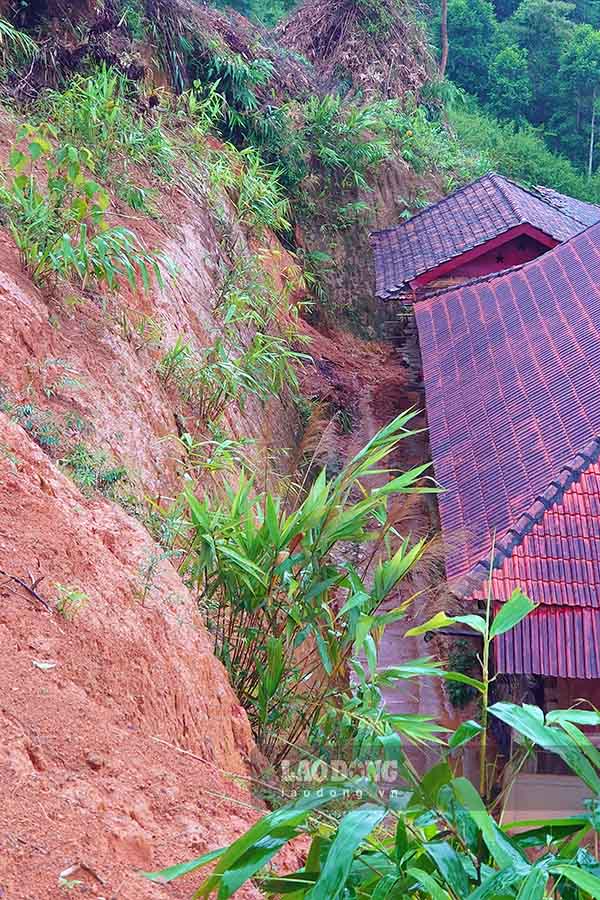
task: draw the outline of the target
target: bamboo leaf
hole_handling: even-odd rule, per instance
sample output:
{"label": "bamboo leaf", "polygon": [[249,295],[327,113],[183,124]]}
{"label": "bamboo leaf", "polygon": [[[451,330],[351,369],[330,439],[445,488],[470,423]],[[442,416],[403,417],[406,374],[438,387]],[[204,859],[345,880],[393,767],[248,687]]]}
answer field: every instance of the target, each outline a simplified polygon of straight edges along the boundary
{"label": "bamboo leaf", "polygon": [[193,860],[183,863],[177,864],[159,871],[150,873],[144,872],[138,873],[149,880],[162,884],[168,883],[201,867],[219,858],[225,852],[225,848],[221,848],[205,854]]}
{"label": "bamboo leaf", "polygon": [[[364,782],[350,783],[339,786],[325,786],[316,791],[304,794],[296,801],[265,816],[225,850],[213,872],[203,883],[194,895],[194,900],[207,897],[220,886],[223,876],[230,871],[234,871],[249,850],[259,844],[264,838],[276,834],[280,828],[295,828],[303,823],[311,811],[323,806],[344,795],[351,785],[358,789],[368,787]],[[248,874],[249,866],[244,868],[246,880],[266,862],[263,856],[255,860],[256,868]],[[234,879],[229,879],[228,883],[230,891]],[[232,891],[223,896],[228,897],[232,895]],[[273,849],[273,856],[277,849]]]}
{"label": "bamboo leaf", "polygon": [[529,709],[509,703],[502,702],[495,704],[488,709],[490,713],[500,719],[537,745],[560,756],[576,775],[580,777],[584,782],[596,795],[600,794],[600,778],[586,757],[579,749],[577,745],[570,737],[557,727],[552,727],[541,723],[538,714]]}
{"label": "bamboo leaf", "polygon": [[306,896],[306,900],[335,900],[344,893],[346,882],[351,869],[354,854],[363,841],[383,819],[387,813],[385,806],[365,805],[347,813],[341,821],[324,863],[320,877]]}
{"label": "bamboo leaf", "polygon": [[443,888],[439,884],[431,875],[418,868],[412,867],[407,869],[407,875],[415,880],[431,900],[450,900],[451,895]]}
{"label": "bamboo leaf", "polygon": [[503,604],[494,619],[491,626],[490,633],[491,638],[496,637],[512,629],[536,608],[536,604],[531,601],[522,591],[516,589],[509,600]]}
{"label": "bamboo leaf", "polygon": [[595,900],[600,900],[600,879],[588,872],[576,866],[565,864],[558,864],[550,867],[550,874],[562,876],[587,893]]}
{"label": "bamboo leaf", "polygon": [[456,749],[463,746],[469,742],[475,737],[481,734],[482,728],[481,724],[473,720],[462,722],[450,738],[448,744],[451,749]]}
{"label": "bamboo leaf", "polygon": [[547,871],[539,867],[533,867],[520,887],[516,900],[543,900],[546,886],[549,876]]}
{"label": "bamboo leaf", "polygon": [[422,847],[432,860],[446,883],[456,890],[460,897],[465,897],[469,891],[469,881],[462,862],[460,856],[450,843],[445,841],[441,842],[423,842]]}
{"label": "bamboo leaf", "polygon": [[405,637],[419,636],[429,631],[431,631],[446,627],[453,624],[456,620],[453,618],[448,616],[443,612],[439,612],[431,618],[421,625],[410,629],[405,633]]}

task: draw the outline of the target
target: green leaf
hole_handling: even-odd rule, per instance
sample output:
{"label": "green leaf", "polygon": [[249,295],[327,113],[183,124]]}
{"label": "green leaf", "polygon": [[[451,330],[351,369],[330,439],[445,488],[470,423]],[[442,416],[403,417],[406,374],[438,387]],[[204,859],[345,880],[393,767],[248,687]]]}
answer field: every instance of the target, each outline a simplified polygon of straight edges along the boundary
{"label": "green leaf", "polygon": [[520,830],[514,839],[521,847],[527,847],[544,846],[548,843],[548,839],[555,841],[569,836],[583,829],[590,829],[590,824],[588,819],[582,816],[559,819],[520,820],[503,823],[502,830],[509,832],[517,828],[526,830]]}
{"label": "green leaf", "polygon": [[451,886],[461,897],[465,897],[469,891],[469,881],[460,857],[450,843],[445,842],[424,842],[422,846],[424,851],[429,855],[447,884]]}
{"label": "green leaf", "polygon": [[345,615],[345,614],[353,609],[362,607],[365,602],[370,600],[370,595],[363,591],[358,591],[350,596],[350,597],[339,612],[339,616]]}
{"label": "green leaf", "polygon": [[538,867],[533,867],[520,887],[516,900],[543,900],[546,886],[548,879],[548,872]]}
{"label": "green leaf", "polygon": [[509,600],[503,604],[494,619],[491,626],[490,633],[491,638],[498,636],[512,629],[536,608],[536,604],[531,601],[522,591],[516,589]]}
{"label": "green leaf", "polygon": [[486,621],[483,617],[476,615],[464,615],[455,617],[455,622],[464,624],[483,635],[486,633]]}
{"label": "green leaf", "polygon": [[[194,895],[194,900],[209,897],[212,892],[218,888],[225,873],[236,868],[237,864],[243,860],[247,851],[259,844],[262,839],[277,832],[281,828],[292,828],[303,824],[312,810],[326,805],[336,798],[344,796],[346,791],[352,788],[370,790],[371,786],[368,782],[361,780],[355,782],[347,782],[342,786],[325,786],[316,791],[304,794],[296,801],[272,812],[265,816],[237,840],[225,850],[213,872],[203,883]],[[264,859],[258,862],[255,872],[264,864]],[[245,876],[250,878],[254,872]],[[223,895],[229,897],[232,893]]]}
{"label": "green leaf", "polygon": [[587,725],[600,725],[600,714],[596,711],[581,709],[568,709],[566,710],[551,710],[546,715],[546,722],[548,725],[553,724],[561,724],[565,721],[571,723]]}
{"label": "green leaf", "polygon": [[432,807],[436,807],[439,793],[442,787],[452,782],[453,773],[448,763],[444,760],[429,769],[422,778],[416,793],[419,795],[419,803],[422,797],[427,805]]}
{"label": "green leaf", "polygon": [[221,848],[205,854],[193,860],[183,863],[177,864],[159,871],[150,873],[144,872],[140,872],[139,874],[152,881],[162,884],[166,884],[203,866],[217,859],[225,852],[225,848]]}
{"label": "green leaf", "polygon": [[482,694],[485,690],[485,686],[483,682],[472,677],[459,672],[444,672],[446,673],[441,673],[443,678],[448,681],[451,681],[468,685],[472,687]]}
{"label": "green leaf", "polygon": [[354,854],[362,842],[385,817],[387,810],[384,806],[365,805],[346,814],[340,823],[336,835],[330,848],[319,879],[306,896],[307,900],[335,900],[344,892],[346,883],[352,864]]}
{"label": "green leaf", "polygon": [[510,898],[514,896],[512,889],[513,884],[523,876],[512,867],[508,866],[498,872],[494,872],[491,876],[486,878],[479,887],[469,894],[466,900],[502,900]]}
{"label": "green leaf", "polygon": [[320,659],[327,674],[331,675],[333,671],[333,666],[327,645],[324,639],[318,629],[314,627],[313,631],[315,636]]}
{"label": "green leaf", "polygon": [[447,616],[445,612],[439,612],[423,624],[408,630],[405,634],[405,637],[409,637],[418,636],[427,632],[446,627],[455,623],[455,619]]}
{"label": "green leaf", "polygon": [[11,168],[15,170],[15,172],[20,173],[26,164],[27,162],[27,158],[25,154],[18,150],[12,150],[9,155],[9,164]]}
{"label": "green leaf", "polygon": [[473,720],[467,720],[459,725],[448,741],[448,746],[452,749],[456,749],[468,743],[475,737],[481,734],[482,730],[482,726],[477,722]]}
{"label": "green leaf", "polygon": [[296,835],[296,828],[284,827],[260,839],[252,846],[236,861],[235,865],[224,872],[219,886],[218,895],[219,900],[233,896],[244,883],[267,864],[276,853]]}
{"label": "green leaf", "polygon": [[407,876],[415,879],[418,883],[432,900],[450,900],[451,895],[447,893],[431,875],[418,868],[407,868]]}
{"label": "green leaf", "polygon": [[35,161],[41,157],[44,152],[44,148],[41,143],[37,141],[32,141],[28,146],[28,150],[32,160]]}
{"label": "green leaf", "polygon": [[293,894],[294,896],[289,900],[300,900],[305,897],[306,889],[313,886],[318,877],[318,872],[309,872],[303,869],[285,876],[268,878],[261,880],[261,888],[270,895],[280,895]]}
{"label": "green leaf", "polygon": [[488,848],[497,865],[501,867],[510,867],[521,869],[528,866],[526,859],[518,848],[504,835],[488,812],[479,794],[471,782],[466,777],[457,777],[452,782],[452,789],[457,799],[469,813],[481,833]]}
{"label": "green leaf", "polygon": [[585,891],[595,900],[600,900],[600,879],[588,872],[576,866],[565,864],[558,864],[550,867],[550,873],[554,875],[558,875],[566,878],[578,887]]}
{"label": "green leaf", "polygon": [[544,749],[559,755],[575,774],[579,776],[584,782],[596,795],[600,794],[600,778],[584,754],[579,749],[575,742],[559,728],[541,724],[538,712],[509,703],[502,702],[492,705],[488,711],[540,747]]}

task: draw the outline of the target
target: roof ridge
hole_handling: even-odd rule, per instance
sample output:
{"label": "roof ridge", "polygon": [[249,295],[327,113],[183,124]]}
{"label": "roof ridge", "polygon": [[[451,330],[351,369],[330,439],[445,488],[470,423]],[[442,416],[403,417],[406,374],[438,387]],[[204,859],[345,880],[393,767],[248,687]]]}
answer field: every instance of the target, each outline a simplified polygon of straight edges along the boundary
{"label": "roof ridge", "polygon": [[378,229],[370,232],[370,240],[378,236],[405,226],[408,222],[412,222],[424,214],[430,212],[452,198],[478,183],[497,174],[493,170],[485,173],[475,180],[470,181],[410,216],[410,218],[382,229]]}
{"label": "roof ridge", "polygon": [[519,210],[510,194],[505,188],[504,181],[516,187],[521,190],[528,191],[523,186],[512,180],[498,173],[493,173],[492,178],[497,184],[499,190],[507,202],[510,208],[520,223],[527,221],[524,217],[523,213]]}
{"label": "roof ridge", "polygon": [[534,188],[544,201],[548,203],[560,212],[560,213],[585,226],[587,223],[573,214],[567,211],[545,196],[544,192],[549,191],[554,195],[578,202],[590,206],[594,207],[600,210],[600,205],[575,197],[571,197],[553,188],[542,185],[536,185]]}
{"label": "roof ridge", "polygon": [[511,556],[515,548],[519,546],[535,525],[542,521],[547,511],[562,501],[566,492],[572,487],[594,462],[600,460],[600,434],[589,442],[568,462],[561,467],[557,476],[552,479],[543,493],[538,494],[532,502],[506,531],[501,538],[493,543],[493,557],[489,556],[481,559],[452,585],[452,591],[459,596],[464,597],[471,595],[490,574],[491,569],[500,569],[507,558]]}

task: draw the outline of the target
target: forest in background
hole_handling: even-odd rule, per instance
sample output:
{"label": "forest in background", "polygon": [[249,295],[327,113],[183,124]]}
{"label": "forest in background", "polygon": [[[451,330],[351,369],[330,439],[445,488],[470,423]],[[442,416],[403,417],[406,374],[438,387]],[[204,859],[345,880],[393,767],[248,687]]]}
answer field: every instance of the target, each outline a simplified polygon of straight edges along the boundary
{"label": "forest in background", "polygon": [[[423,27],[434,53],[441,58],[440,72],[448,81],[432,90],[451,107],[446,111],[457,135],[468,149],[478,149],[503,173],[531,183],[543,180],[571,193],[596,199],[600,196],[597,185],[577,183],[577,174],[594,175],[600,163],[600,145],[597,139],[600,97],[600,2],[596,0],[520,0],[435,0],[429,5],[416,4],[414,12]],[[229,6],[270,29],[298,6],[291,0],[237,0],[220,6]],[[386,38],[385,18],[376,13],[368,18],[383,42]],[[447,15],[447,60],[442,60],[442,15]],[[361,0],[360,6],[376,10],[378,5],[372,0]],[[342,88],[349,83],[342,68],[337,73]]]}

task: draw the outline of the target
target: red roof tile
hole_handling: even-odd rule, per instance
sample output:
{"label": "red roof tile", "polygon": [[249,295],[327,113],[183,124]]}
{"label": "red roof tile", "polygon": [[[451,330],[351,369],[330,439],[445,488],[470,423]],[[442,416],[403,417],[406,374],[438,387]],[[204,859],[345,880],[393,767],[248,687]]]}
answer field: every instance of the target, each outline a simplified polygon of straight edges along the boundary
{"label": "red roof tile", "polygon": [[488,173],[481,178],[463,187],[400,224],[372,234],[375,263],[377,296],[386,299],[395,295],[416,277],[503,234],[510,229],[526,223],[558,241],[567,240],[593,222],[600,221],[600,207],[578,201],[547,189],[531,191],[498,174]]}
{"label": "red roof tile", "polygon": [[[447,490],[440,497],[440,510],[447,551],[447,573],[459,594],[478,596],[488,572],[491,549],[494,543],[494,596],[503,601],[517,585],[542,605],[514,636],[503,639],[498,660],[511,671],[540,671],[561,675],[571,665],[582,678],[597,670],[585,656],[568,657],[586,627],[596,629],[600,621],[600,235],[600,223],[516,271],[458,289],[420,303],[416,309],[425,380],[432,454],[437,478]],[[600,628],[590,631],[590,654],[596,659],[600,650]],[[535,647],[546,647],[546,663],[536,662]],[[556,644],[558,634],[568,643]]]}
{"label": "red roof tile", "polygon": [[571,678],[600,678],[600,610],[588,607],[579,609],[563,607],[555,608],[543,606],[536,610],[516,628],[496,640],[495,651],[496,667],[499,672],[522,674],[533,674]]}

